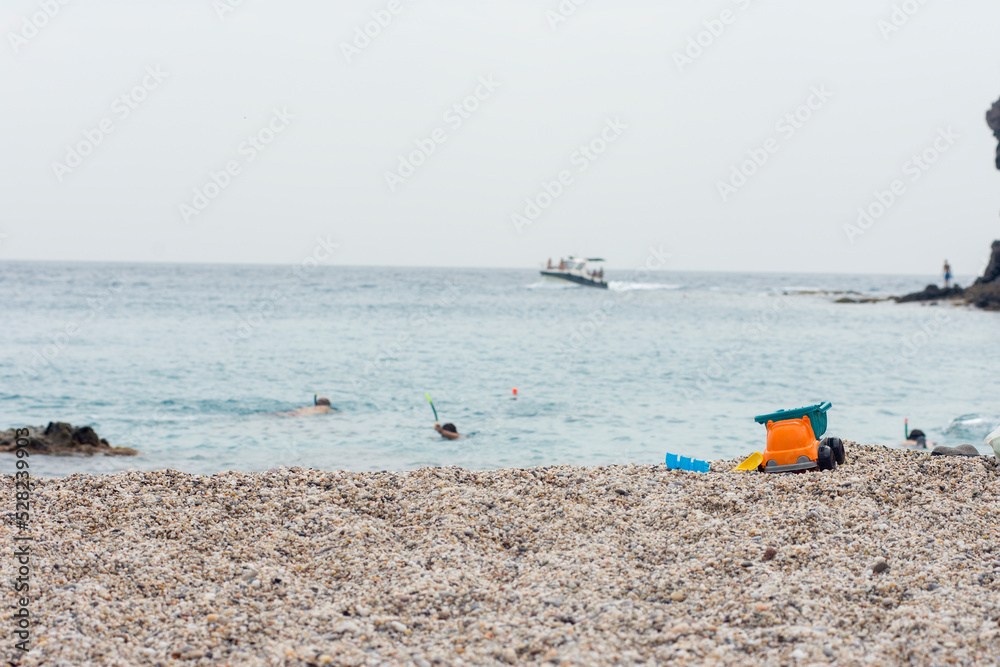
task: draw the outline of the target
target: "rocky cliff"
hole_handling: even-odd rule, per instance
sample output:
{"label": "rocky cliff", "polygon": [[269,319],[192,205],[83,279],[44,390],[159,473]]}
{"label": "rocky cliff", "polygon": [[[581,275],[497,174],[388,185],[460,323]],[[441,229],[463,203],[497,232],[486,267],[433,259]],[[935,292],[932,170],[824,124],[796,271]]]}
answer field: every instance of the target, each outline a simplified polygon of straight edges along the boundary
{"label": "rocky cliff", "polygon": [[[986,119],[988,124],[993,131],[995,136],[1000,143],[1000,100],[998,100],[986,114]],[[996,159],[996,168],[1000,170],[1000,144],[998,144]]]}
{"label": "rocky cliff", "polygon": [[[979,307],[993,309],[1000,309],[1000,241],[995,241],[992,245],[992,256],[983,276],[976,281],[973,286],[966,290],[965,298]],[[997,100],[986,114],[986,120],[994,135],[1000,141],[1000,100]],[[996,168],[1000,169],[1000,142],[998,144],[996,159]]]}
{"label": "rocky cliff", "polygon": [[965,290],[964,297],[968,302],[985,309],[1000,310],[1000,241],[994,241],[992,245],[992,256],[983,276],[977,279],[973,285]]}

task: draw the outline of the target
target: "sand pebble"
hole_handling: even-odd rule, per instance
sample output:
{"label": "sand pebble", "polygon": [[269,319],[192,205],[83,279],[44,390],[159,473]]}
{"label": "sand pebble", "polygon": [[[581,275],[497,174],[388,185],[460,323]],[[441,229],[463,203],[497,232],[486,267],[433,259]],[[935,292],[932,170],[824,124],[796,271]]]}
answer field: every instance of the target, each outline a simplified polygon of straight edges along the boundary
{"label": "sand pebble", "polygon": [[[727,472],[736,462],[713,462],[712,472],[696,474],[643,465],[474,471],[452,468],[366,473],[281,468],[273,471],[195,476],[167,471],[35,480],[32,502],[34,626],[31,651],[23,657],[0,645],[1,658],[24,665],[200,663],[235,665],[408,665],[551,664],[555,665],[668,664],[767,665],[836,660],[837,664],[989,664],[1000,652],[1000,629],[995,608],[998,560],[994,509],[1000,501],[1000,469],[978,458],[953,458],[847,443],[848,464],[833,471],[786,475]],[[9,545],[15,529],[9,517],[0,528]],[[13,479],[3,479],[5,497],[13,497]]]}

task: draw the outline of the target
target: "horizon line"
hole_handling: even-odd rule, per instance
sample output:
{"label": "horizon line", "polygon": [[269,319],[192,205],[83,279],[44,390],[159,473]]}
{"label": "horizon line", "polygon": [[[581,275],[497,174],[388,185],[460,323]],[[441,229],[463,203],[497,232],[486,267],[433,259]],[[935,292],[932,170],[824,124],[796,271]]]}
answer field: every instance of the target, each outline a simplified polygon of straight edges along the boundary
{"label": "horizon line", "polygon": [[[175,260],[169,261],[153,260],[26,259],[10,258],[0,258],[0,263],[67,264],[85,264],[126,265],[130,264],[172,266],[221,266],[274,267],[291,266],[301,262],[256,262]],[[648,271],[653,274],[682,273],[708,273],[773,275],[780,274],[813,275],[859,275],[898,276],[903,277],[932,275],[932,273],[902,273],[878,271],[869,272],[857,271],[836,272],[824,271],[795,271],[791,270],[777,271],[717,269],[657,269]],[[522,266],[470,266],[462,265],[442,266],[411,264],[364,264],[324,263],[311,268],[356,268],[462,270],[475,269],[481,270],[518,271],[539,270],[538,267]],[[629,268],[609,268],[608,271],[636,271],[635,267]],[[979,274],[953,274],[957,277],[966,277],[977,278]]]}

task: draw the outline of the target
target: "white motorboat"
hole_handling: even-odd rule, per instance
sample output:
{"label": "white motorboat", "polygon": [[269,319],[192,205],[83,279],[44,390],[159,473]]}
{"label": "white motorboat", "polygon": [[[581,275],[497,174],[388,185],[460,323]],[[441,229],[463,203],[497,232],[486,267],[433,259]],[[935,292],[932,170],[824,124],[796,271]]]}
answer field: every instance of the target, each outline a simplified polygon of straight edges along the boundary
{"label": "white motorboat", "polygon": [[561,259],[558,265],[554,266],[550,260],[546,269],[541,270],[541,275],[550,280],[566,281],[585,286],[607,289],[608,285],[604,278],[604,270],[602,265],[595,269],[590,268],[590,264],[599,264],[605,261],[600,258],[580,258],[571,256]]}

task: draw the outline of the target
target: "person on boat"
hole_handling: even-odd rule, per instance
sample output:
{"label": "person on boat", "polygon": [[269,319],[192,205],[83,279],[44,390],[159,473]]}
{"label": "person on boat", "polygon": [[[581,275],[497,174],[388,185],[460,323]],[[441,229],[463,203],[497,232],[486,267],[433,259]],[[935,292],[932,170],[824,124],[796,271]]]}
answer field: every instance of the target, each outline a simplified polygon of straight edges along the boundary
{"label": "person on boat", "polygon": [[338,412],[333,408],[329,399],[325,397],[314,396],[314,405],[301,407],[290,413],[296,416],[308,416],[333,413]]}
{"label": "person on boat", "polygon": [[560,259],[559,265],[558,268],[560,270],[565,270],[565,261],[564,259]]}
{"label": "person on boat", "polygon": [[441,436],[452,441],[461,437],[460,436],[455,425],[451,423],[447,423],[442,426],[439,422],[435,422],[434,429],[441,434]]}
{"label": "person on boat", "polygon": [[549,258],[547,264],[547,270],[551,270],[553,267],[552,261],[551,258]]}

